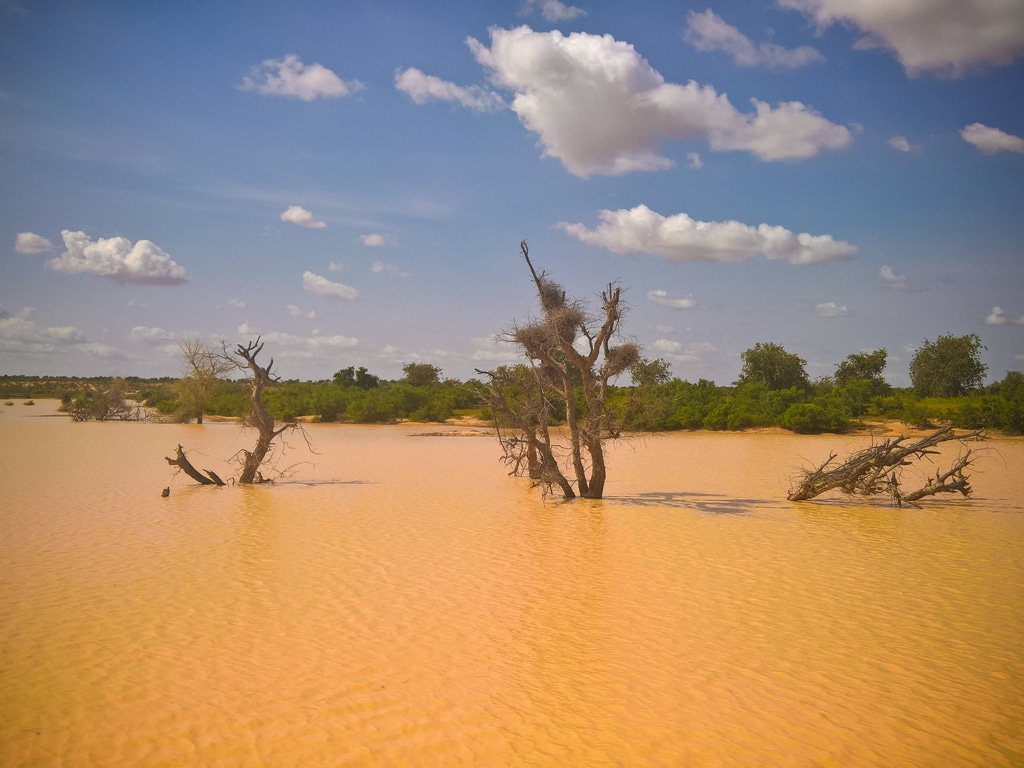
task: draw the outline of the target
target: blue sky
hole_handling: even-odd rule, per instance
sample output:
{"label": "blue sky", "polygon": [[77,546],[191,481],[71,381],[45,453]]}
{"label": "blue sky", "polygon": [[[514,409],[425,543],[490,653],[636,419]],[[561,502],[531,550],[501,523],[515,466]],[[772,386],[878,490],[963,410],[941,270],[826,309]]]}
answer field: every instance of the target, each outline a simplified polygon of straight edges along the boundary
{"label": "blue sky", "polygon": [[320,379],[352,364],[397,379],[405,362],[431,362],[458,379],[518,357],[494,335],[535,313],[535,297],[517,245],[526,238],[535,262],[575,295],[591,299],[611,280],[624,285],[630,309],[622,329],[685,379],[731,383],[741,371],[740,354],[758,342],[776,342],[806,360],[811,378],[830,374],[848,354],[886,347],[890,382],[906,387],[913,349],[941,335],[979,334],[991,382],[1024,365],[1024,4],[992,0],[785,0],[701,2],[205,2],[151,3],[0,0],[0,374],[177,376],[182,337],[243,342],[261,333],[284,378]]}

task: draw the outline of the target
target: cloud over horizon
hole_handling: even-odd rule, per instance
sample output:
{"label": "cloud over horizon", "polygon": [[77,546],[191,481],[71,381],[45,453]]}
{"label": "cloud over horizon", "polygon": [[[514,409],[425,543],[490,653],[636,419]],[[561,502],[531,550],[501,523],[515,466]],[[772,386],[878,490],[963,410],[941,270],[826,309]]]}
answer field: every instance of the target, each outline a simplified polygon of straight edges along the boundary
{"label": "cloud over horizon", "polygon": [[53,270],[75,274],[88,273],[111,279],[117,282],[145,285],[176,285],[189,281],[185,269],[172,260],[168,254],[149,240],[140,240],[134,243],[123,237],[100,238],[94,242],[83,231],[62,230],[62,236],[66,250],[63,254],[47,261],[47,266]]}
{"label": "cloud over horizon", "polygon": [[266,59],[259,65],[251,68],[249,75],[243,77],[239,90],[256,92],[263,95],[290,97],[309,102],[319,98],[338,98],[348,96],[366,87],[359,80],[344,81],[331,70],[319,64],[304,65],[297,54],[287,54],[281,59]]}
{"label": "cloud over horizon", "polygon": [[685,213],[666,217],[641,204],[632,209],[603,210],[599,213],[600,223],[593,231],[580,223],[558,222],[557,227],[584,243],[598,246],[623,255],[640,253],[652,255],[674,262],[716,261],[727,262],[743,261],[761,254],[771,260],[783,259],[792,264],[808,264],[851,258],[858,252],[857,247],[828,235],[796,234],[783,227],[761,224],[755,227],[735,221],[715,222],[696,221]]}

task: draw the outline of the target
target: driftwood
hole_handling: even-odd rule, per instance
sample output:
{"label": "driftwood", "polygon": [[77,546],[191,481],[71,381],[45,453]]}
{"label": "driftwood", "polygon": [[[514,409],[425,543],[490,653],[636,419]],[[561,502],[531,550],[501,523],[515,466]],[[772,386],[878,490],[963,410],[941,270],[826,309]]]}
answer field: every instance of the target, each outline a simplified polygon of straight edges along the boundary
{"label": "driftwood", "polygon": [[934,447],[947,441],[976,441],[985,439],[984,431],[978,430],[958,434],[948,426],[909,444],[906,437],[901,436],[859,451],[840,463],[836,463],[837,455],[833,452],[827,460],[814,469],[805,471],[798,484],[789,493],[787,499],[797,501],[810,500],[828,491],[837,489],[849,495],[871,496],[887,493],[898,507],[905,503],[913,503],[925,497],[942,493],[960,493],[967,498],[972,491],[965,471],[973,461],[974,453],[969,449],[961,454],[945,473],[938,471],[920,487],[910,492],[903,492],[900,482],[902,467],[911,466],[913,462],[940,453]]}
{"label": "driftwood", "polygon": [[175,458],[165,457],[168,464],[179,467],[184,473],[201,484],[206,485],[216,485],[221,486],[225,485],[224,481],[215,473],[210,470],[202,470],[207,473],[205,475],[194,467],[187,458],[181,445],[178,444]]}

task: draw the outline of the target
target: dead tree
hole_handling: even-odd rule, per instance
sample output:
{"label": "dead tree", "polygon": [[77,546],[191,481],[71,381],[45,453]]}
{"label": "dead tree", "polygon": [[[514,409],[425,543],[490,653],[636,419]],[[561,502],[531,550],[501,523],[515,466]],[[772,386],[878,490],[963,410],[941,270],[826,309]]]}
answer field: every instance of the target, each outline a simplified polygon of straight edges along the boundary
{"label": "dead tree", "polygon": [[565,498],[575,498],[573,487],[564,474],[556,457],[550,429],[554,404],[547,398],[541,379],[543,372],[539,368],[521,364],[511,367],[502,366],[493,371],[476,370],[489,378],[483,394],[484,403],[490,408],[499,442],[503,450],[502,460],[515,476],[527,476],[547,492],[558,486]]}
{"label": "dead tree", "polygon": [[225,485],[224,481],[212,470],[204,469],[205,475],[194,467],[186,456],[180,443],[177,448],[176,458],[165,457],[168,464],[179,467],[184,473],[201,484],[206,485],[216,485],[221,486]]}
{"label": "dead tree", "polygon": [[[559,400],[564,407],[569,437],[569,461],[579,497],[602,499],[607,474],[603,444],[605,438],[618,437],[619,429],[607,412],[608,382],[630,368],[640,358],[640,346],[631,342],[615,344],[624,310],[619,287],[610,283],[601,295],[602,313],[592,317],[582,301],[567,298],[564,288],[533,268],[526,242],[522,240],[520,248],[533,279],[541,306],[542,319],[515,327],[503,337],[521,346],[535,373],[535,382],[542,394],[539,402],[546,410],[543,423],[550,424],[551,408]],[[570,482],[561,483],[554,479],[566,498],[574,497]],[[528,447],[532,444],[530,434],[520,424],[521,438]],[[508,439],[503,444],[508,458]]]}
{"label": "dead tree", "polygon": [[903,435],[855,453],[841,463],[836,463],[837,455],[833,452],[827,460],[814,469],[805,471],[798,484],[788,494],[788,500],[799,501],[812,499],[828,491],[837,489],[848,495],[870,496],[888,494],[898,507],[905,503],[913,503],[925,497],[942,493],[960,493],[967,498],[972,491],[965,471],[973,461],[973,451],[969,449],[962,453],[947,471],[928,478],[924,485],[910,492],[904,492],[900,482],[903,467],[911,466],[914,462],[939,453],[934,446],[951,441],[976,441],[985,439],[984,431],[978,430],[957,434],[948,426],[914,442],[908,443]]}
{"label": "dead tree", "polygon": [[[273,357],[265,367],[256,362],[263,347],[259,336],[256,341],[244,345],[238,345],[233,357],[225,346],[223,354],[218,358],[221,362],[231,360],[235,368],[248,368],[251,373],[250,389],[252,408],[247,421],[258,430],[257,442],[252,451],[244,450],[240,452],[242,469],[238,480],[239,484],[249,484],[269,482],[260,472],[260,467],[270,451],[276,438],[286,431],[299,426],[293,421],[278,427],[262,401],[262,390],[277,383],[278,377],[272,373]],[[169,464],[178,468],[197,482],[204,485],[224,485],[223,481],[211,470],[198,471],[189,461],[179,444],[175,458],[165,457]]]}
{"label": "dead tree", "polygon": [[259,336],[255,342],[249,342],[246,346],[238,345],[236,352],[237,356],[243,359],[252,374],[251,387],[252,409],[249,420],[259,433],[256,445],[252,451],[243,450],[242,471],[239,478],[239,483],[246,484],[258,483],[267,481],[258,470],[272,446],[274,439],[287,430],[297,427],[295,422],[290,422],[279,428],[275,428],[275,421],[265,408],[261,397],[263,389],[274,384],[279,379],[272,372],[274,362],[273,357],[265,367],[258,364],[256,358],[263,348]]}

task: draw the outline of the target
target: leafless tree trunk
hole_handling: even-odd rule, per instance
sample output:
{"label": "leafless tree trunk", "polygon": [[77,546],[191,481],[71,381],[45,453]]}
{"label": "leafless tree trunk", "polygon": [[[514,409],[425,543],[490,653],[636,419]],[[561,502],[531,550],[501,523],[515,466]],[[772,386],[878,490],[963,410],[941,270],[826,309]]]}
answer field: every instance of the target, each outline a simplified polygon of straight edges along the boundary
{"label": "leafless tree trunk", "polygon": [[[257,442],[252,451],[244,450],[240,451],[242,470],[237,482],[244,484],[269,482],[260,472],[260,468],[271,449],[275,439],[287,430],[298,427],[293,421],[277,427],[273,418],[267,411],[262,401],[263,390],[277,382],[278,378],[272,371],[274,363],[273,359],[264,367],[256,359],[264,347],[259,338],[254,342],[238,346],[234,354],[243,362],[234,361],[226,347],[222,355],[210,355],[224,371],[229,370],[224,361],[228,361],[236,368],[247,367],[251,373],[250,389],[252,408],[248,421],[258,430]],[[206,477],[192,465],[179,444],[175,458],[165,457],[169,464],[178,467],[187,475],[201,484],[224,485],[223,481],[212,471],[205,469]]]}
{"label": "leafless tree trunk", "polygon": [[841,463],[834,463],[837,457],[834,453],[818,467],[805,471],[796,486],[788,494],[788,500],[810,500],[834,488],[850,495],[872,496],[887,493],[898,507],[905,502],[913,503],[925,497],[942,493],[961,493],[966,498],[972,491],[965,471],[973,461],[973,452],[968,450],[958,457],[949,470],[944,473],[937,471],[934,478],[929,477],[925,484],[916,490],[903,492],[899,479],[903,468],[924,457],[937,454],[935,446],[948,441],[976,441],[985,439],[984,431],[978,430],[959,434],[947,426],[910,444],[901,436],[857,452]]}
{"label": "leafless tree trunk", "polygon": [[275,428],[275,421],[266,410],[261,398],[262,391],[277,382],[277,378],[272,372],[274,362],[272,358],[264,368],[255,360],[264,347],[258,337],[255,342],[249,342],[246,346],[238,345],[236,352],[237,356],[243,359],[252,374],[251,387],[252,410],[250,420],[260,433],[253,451],[243,451],[243,468],[238,481],[243,484],[266,482],[258,470],[272,446],[274,439],[286,430],[296,427],[296,423],[287,423],[279,428]]}
{"label": "leafless tree trunk", "polygon": [[[516,327],[504,337],[521,346],[535,371],[535,378],[542,394],[540,402],[547,410],[541,424],[550,424],[550,405],[558,399],[564,403],[570,442],[569,449],[570,463],[579,495],[585,498],[602,498],[607,475],[603,439],[618,436],[618,428],[609,418],[606,407],[608,382],[631,367],[640,357],[640,347],[631,341],[612,345],[617,338],[624,309],[621,302],[621,289],[611,283],[601,295],[603,312],[598,317],[591,317],[582,301],[567,299],[565,289],[534,269],[526,242],[522,240],[520,248],[536,286],[543,316],[540,320]],[[528,446],[536,446],[539,461],[555,459],[553,448],[545,455],[543,447],[548,436],[546,429],[533,435],[520,422],[521,440]],[[570,483],[554,480],[568,499],[574,495]],[[576,387],[581,389],[582,406],[577,413]],[[509,443],[503,442],[508,459]]]}

